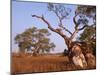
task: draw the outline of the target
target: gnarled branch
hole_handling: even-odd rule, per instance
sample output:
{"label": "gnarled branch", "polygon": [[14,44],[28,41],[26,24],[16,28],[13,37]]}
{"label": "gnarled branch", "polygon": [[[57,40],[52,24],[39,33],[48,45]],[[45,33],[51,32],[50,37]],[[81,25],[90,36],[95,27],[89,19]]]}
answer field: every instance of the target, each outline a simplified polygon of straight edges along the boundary
{"label": "gnarled branch", "polygon": [[55,29],[51,27],[50,23],[46,20],[45,20],[43,16],[41,17],[42,16],[32,15],[32,17],[35,17],[40,19],[45,22],[48,26],[49,29],[55,32],[57,31]]}
{"label": "gnarled branch", "polygon": [[47,24],[49,29],[52,31],[57,33],[64,38],[64,39],[69,40],[67,36],[65,35],[60,31],[51,27],[51,25],[43,16],[41,17],[42,16],[32,15],[32,17],[35,17],[40,19],[45,23]]}

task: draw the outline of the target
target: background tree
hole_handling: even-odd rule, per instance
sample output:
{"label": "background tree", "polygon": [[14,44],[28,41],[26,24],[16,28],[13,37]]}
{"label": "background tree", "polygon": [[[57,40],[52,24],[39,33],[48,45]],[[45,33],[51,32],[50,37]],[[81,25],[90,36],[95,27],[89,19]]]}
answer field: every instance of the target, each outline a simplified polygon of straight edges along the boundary
{"label": "background tree", "polygon": [[43,53],[48,52],[52,49],[53,50],[55,46],[54,43],[51,43],[49,37],[48,37],[50,34],[47,29],[38,29],[35,27],[27,29],[25,31],[20,34],[16,35],[15,40],[15,41],[18,45],[19,49],[21,52],[25,52],[25,48],[27,50],[33,50],[35,54]]}
{"label": "background tree", "polygon": [[43,53],[48,52],[50,52],[50,50],[54,50],[55,44],[54,43],[50,43],[50,39],[48,37],[50,34],[47,29],[38,29],[36,33],[36,34],[33,35],[34,39],[34,43],[33,46],[35,49],[35,54]]}
{"label": "background tree", "polygon": [[[48,7],[47,5],[48,10],[56,15],[59,21],[57,25],[58,26],[57,28],[53,28],[50,22],[46,19],[45,19],[44,15],[40,16],[36,15],[33,15],[31,16],[37,18],[41,20],[45,23],[46,23],[49,29],[54,32],[58,34],[63,38],[68,49],[69,50],[71,49],[73,45],[72,46],[73,40],[78,32],[79,32],[85,29],[86,27],[91,26],[96,24],[96,10],[95,12],[96,8],[95,6],[85,6],[87,5],[79,6],[81,5],[77,6],[77,7],[74,13],[73,20],[74,26],[71,26],[75,28],[74,29],[72,32],[70,29],[69,30],[65,24],[64,26],[63,20],[68,19],[67,17],[68,17],[71,11],[71,10],[66,8],[65,6],[60,4],[56,4],[48,3]],[[70,34],[71,35],[66,35],[66,32]],[[91,22],[90,24],[90,20],[91,18]]]}
{"label": "background tree", "polygon": [[35,27],[27,29],[25,31],[20,34],[17,34],[15,37],[15,43],[18,44],[19,50],[19,51],[24,52],[26,50],[24,49],[29,49],[33,41],[33,37],[32,37],[34,33],[37,29],[38,28]]}

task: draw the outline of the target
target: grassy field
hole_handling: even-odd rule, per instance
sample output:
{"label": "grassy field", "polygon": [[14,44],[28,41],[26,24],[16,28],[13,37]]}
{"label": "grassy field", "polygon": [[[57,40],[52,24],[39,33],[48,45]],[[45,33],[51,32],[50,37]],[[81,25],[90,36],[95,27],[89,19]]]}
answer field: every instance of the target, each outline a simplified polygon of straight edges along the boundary
{"label": "grassy field", "polygon": [[[11,62],[12,60],[11,67],[12,75],[20,74],[31,73],[46,72],[53,72],[57,71],[55,72],[62,71],[72,71],[77,70],[81,70],[83,69],[79,67],[74,65],[73,63],[69,63],[69,60],[67,56],[66,57],[64,56],[59,55],[55,54],[56,55],[52,54],[54,55],[49,55],[37,56],[33,56],[25,55],[19,56],[14,54],[13,53],[12,58]],[[88,69],[94,69],[94,67],[90,68],[90,67],[85,68]]]}

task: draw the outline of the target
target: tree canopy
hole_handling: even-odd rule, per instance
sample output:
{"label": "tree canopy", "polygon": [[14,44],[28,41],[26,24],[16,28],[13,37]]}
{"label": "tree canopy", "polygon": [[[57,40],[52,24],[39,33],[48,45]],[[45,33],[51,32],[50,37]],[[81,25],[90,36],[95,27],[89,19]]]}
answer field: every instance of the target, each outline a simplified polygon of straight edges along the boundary
{"label": "tree canopy", "polygon": [[15,38],[15,43],[19,45],[18,46],[21,52],[24,52],[26,50],[33,50],[35,54],[36,52],[36,54],[48,52],[51,50],[54,50],[55,44],[51,42],[50,41],[49,36],[50,34],[48,30],[46,29],[38,29],[35,27],[31,27],[33,28],[29,28],[25,30],[25,31],[20,34],[17,34]]}

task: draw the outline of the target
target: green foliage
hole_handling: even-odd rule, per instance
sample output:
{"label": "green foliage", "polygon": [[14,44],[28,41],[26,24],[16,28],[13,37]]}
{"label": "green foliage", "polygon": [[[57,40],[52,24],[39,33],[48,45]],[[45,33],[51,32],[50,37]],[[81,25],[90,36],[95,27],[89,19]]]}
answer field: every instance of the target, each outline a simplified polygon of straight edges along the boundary
{"label": "green foliage", "polygon": [[83,32],[83,33],[80,34],[79,40],[81,41],[85,41],[91,48],[91,50],[93,50],[94,55],[96,51],[95,52],[96,48],[96,27],[94,26],[90,26],[86,28]]}
{"label": "green foliage", "polygon": [[80,34],[80,38],[79,39],[83,41],[88,41],[89,42],[90,41],[91,43],[91,39],[96,35],[96,28],[92,26],[88,26],[83,32],[84,33]]}
{"label": "green foliage", "polygon": [[[37,29],[36,27],[32,27],[32,28],[27,29],[23,32],[20,34],[16,35],[15,39],[15,43],[18,44],[20,51],[24,52],[26,48],[28,50],[33,50],[35,53],[36,54],[40,53],[49,52],[49,51],[54,49],[55,46],[54,43],[51,43],[49,38],[48,37],[50,34],[48,30],[46,29]],[[32,46],[34,49],[31,49]]]}

